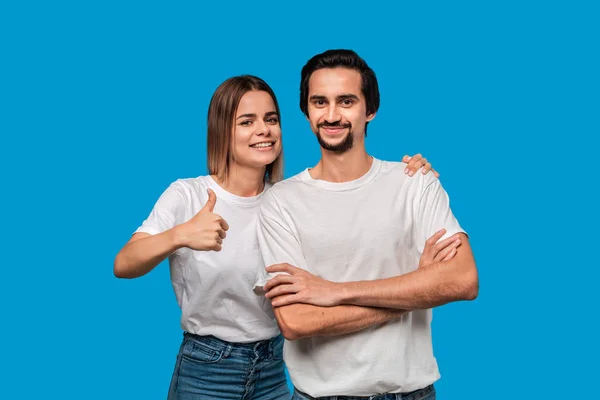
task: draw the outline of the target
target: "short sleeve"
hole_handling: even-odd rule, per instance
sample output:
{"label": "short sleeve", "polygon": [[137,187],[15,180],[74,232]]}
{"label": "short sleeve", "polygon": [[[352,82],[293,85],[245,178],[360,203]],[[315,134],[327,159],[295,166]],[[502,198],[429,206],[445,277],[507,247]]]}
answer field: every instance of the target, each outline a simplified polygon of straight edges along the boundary
{"label": "short sleeve", "polygon": [[265,268],[272,265],[282,263],[287,263],[299,268],[306,269],[306,264],[300,242],[297,237],[293,232],[292,225],[285,217],[274,198],[269,191],[261,203],[261,210],[258,217],[257,232],[258,242],[262,259],[262,264],[257,272],[257,277],[254,289],[255,293],[260,294],[264,294],[262,288],[267,281],[277,274],[271,274],[266,272]]}
{"label": "short sleeve", "polygon": [[418,210],[417,231],[417,241],[420,253],[422,253],[426,240],[430,238],[436,232],[443,228],[446,229],[446,233],[441,240],[460,232],[465,232],[461,227],[452,212],[450,206],[449,198],[438,179],[435,179],[425,188],[421,197]]}
{"label": "short sleeve", "polygon": [[134,233],[143,232],[153,235],[158,234],[168,230],[179,224],[184,223],[185,207],[184,197],[178,184],[174,182],[164,191],[154,206],[149,216]]}

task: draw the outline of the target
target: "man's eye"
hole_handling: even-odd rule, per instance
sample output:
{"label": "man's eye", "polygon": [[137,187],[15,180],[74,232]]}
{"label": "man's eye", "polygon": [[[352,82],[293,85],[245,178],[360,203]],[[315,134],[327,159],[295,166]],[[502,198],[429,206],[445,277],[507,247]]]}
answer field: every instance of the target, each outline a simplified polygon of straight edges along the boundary
{"label": "man's eye", "polygon": [[342,100],[342,105],[346,106],[350,106],[353,105],[354,102],[353,101],[349,99],[344,99],[346,100]]}

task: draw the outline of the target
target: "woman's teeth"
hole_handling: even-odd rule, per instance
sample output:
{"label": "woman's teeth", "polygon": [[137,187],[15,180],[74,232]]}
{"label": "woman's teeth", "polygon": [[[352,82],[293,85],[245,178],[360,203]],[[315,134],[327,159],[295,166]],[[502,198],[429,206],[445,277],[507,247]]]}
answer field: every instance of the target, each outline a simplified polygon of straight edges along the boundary
{"label": "woman's teeth", "polygon": [[251,146],[251,147],[258,148],[262,148],[274,146],[272,145],[275,143],[271,142],[263,142],[265,143],[260,143],[252,145]]}

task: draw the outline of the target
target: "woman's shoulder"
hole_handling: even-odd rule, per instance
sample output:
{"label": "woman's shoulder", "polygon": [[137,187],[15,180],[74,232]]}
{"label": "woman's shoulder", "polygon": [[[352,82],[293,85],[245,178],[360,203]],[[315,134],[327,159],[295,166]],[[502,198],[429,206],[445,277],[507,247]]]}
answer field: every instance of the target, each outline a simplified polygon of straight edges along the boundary
{"label": "woman's shoulder", "polygon": [[176,192],[180,194],[185,198],[198,196],[199,193],[206,193],[206,189],[210,187],[210,176],[204,175],[206,176],[200,176],[193,178],[180,178],[176,180],[170,184],[167,190],[168,191]]}

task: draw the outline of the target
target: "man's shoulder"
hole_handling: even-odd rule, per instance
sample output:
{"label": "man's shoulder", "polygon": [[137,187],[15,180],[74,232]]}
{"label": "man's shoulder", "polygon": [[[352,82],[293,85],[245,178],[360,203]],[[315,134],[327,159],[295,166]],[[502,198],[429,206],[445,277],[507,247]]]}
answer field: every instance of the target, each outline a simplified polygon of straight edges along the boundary
{"label": "man's shoulder", "polygon": [[276,196],[281,195],[285,195],[291,192],[304,185],[306,180],[305,178],[306,170],[303,171],[291,177],[287,178],[272,185],[269,190],[269,193]]}
{"label": "man's shoulder", "polygon": [[389,169],[398,168],[405,168],[407,164],[407,163],[400,161],[393,161],[381,159],[377,159],[381,164],[382,169],[383,168]]}
{"label": "man's shoulder", "polygon": [[393,174],[403,172],[407,165],[405,162],[391,161],[379,159],[380,167],[380,172],[383,173],[387,173],[387,174],[391,173]]}
{"label": "man's shoulder", "polygon": [[410,183],[414,185],[423,185],[427,186],[433,182],[438,180],[432,172],[428,172],[426,175],[422,174],[422,169],[420,169],[410,178],[405,172],[408,163],[395,161],[380,160],[381,164],[380,172],[381,174],[391,176],[397,179],[397,178],[401,177],[406,179]]}
{"label": "man's shoulder", "polygon": [[261,201],[261,212],[264,214],[273,214],[274,211],[280,212],[286,205],[295,203],[295,199],[303,197],[302,188],[305,187],[305,177],[302,175],[306,173],[306,169],[304,171],[291,177],[275,183],[269,187]]}

